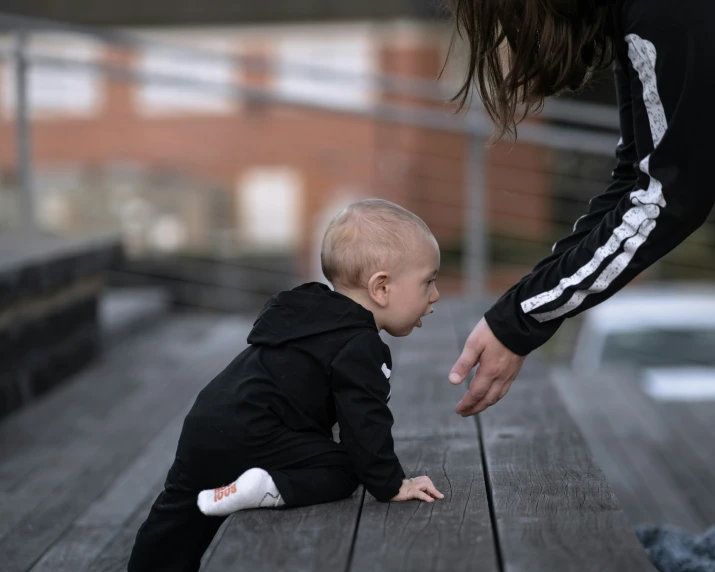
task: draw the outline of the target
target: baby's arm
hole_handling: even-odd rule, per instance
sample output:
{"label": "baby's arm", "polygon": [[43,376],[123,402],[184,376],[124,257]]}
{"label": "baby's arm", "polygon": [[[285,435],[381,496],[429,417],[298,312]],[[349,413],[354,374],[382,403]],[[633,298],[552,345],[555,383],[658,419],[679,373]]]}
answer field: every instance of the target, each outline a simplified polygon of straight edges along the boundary
{"label": "baby's arm", "polygon": [[374,332],[365,332],[354,337],[339,351],[331,363],[330,372],[341,441],[348,453],[359,479],[371,494],[380,501],[387,502],[397,495],[402,485],[405,474],[395,453],[391,430],[394,418],[386,404],[390,391],[387,371],[391,366],[389,350]]}
{"label": "baby's arm", "polygon": [[391,432],[393,417],[387,405],[390,393],[389,379],[391,364],[389,349],[374,333],[368,332],[356,336],[341,349],[331,363],[331,375],[337,415],[340,430],[341,442],[348,452],[361,482],[377,500],[385,502],[392,500],[398,501],[419,498],[425,500],[425,490],[434,490],[438,499],[440,494],[426,477],[407,479],[394,450],[394,443]]}

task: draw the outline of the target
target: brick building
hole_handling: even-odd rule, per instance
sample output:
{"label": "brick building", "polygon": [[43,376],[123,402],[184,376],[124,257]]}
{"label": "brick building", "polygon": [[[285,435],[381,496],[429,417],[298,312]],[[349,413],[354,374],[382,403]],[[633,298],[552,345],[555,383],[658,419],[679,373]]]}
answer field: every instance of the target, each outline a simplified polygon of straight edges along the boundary
{"label": "brick building", "polygon": [[[323,225],[342,203],[364,196],[380,196],[400,203],[426,219],[444,249],[443,288],[462,288],[460,267],[465,231],[465,207],[468,140],[462,134],[383,121],[368,112],[379,102],[424,106],[407,98],[383,95],[373,76],[383,74],[435,79],[443,66],[451,35],[451,25],[435,16],[427,3],[391,1],[354,3],[298,2],[278,4],[213,2],[210,10],[183,2],[161,12],[158,1],[130,10],[131,2],[104,8],[84,1],[51,2],[52,12],[39,1],[23,1],[17,12],[96,25],[123,25],[142,38],[160,43],[189,45],[224,56],[196,60],[157,48],[126,50],[73,36],[44,35],[34,38],[33,50],[80,60],[117,65],[140,74],[172,74],[217,85],[256,86],[279,98],[279,102],[265,103],[224,88],[198,91],[147,81],[129,81],[91,72],[38,68],[32,72],[30,98],[33,104],[33,140],[41,221],[58,231],[119,224],[131,249],[188,252],[231,258],[250,252],[299,254],[301,275],[312,278],[317,274],[316,249]],[[500,289],[522,275],[539,255],[545,253],[554,234],[553,151],[541,145],[504,143],[486,150],[486,233],[514,245],[510,252],[493,248],[488,283]],[[6,65],[0,80],[0,167],[5,187],[11,187],[16,160],[12,146],[14,98],[12,68]],[[264,69],[242,67],[232,55],[260,56],[268,63]],[[304,64],[335,71],[317,78],[299,72]],[[311,103],[310,107],[280,103],[281,98]]]}

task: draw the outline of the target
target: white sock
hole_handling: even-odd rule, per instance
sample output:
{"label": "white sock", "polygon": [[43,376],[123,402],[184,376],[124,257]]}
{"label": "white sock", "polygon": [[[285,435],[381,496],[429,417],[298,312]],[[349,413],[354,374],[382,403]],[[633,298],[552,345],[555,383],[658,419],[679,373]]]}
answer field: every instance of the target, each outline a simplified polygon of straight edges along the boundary
{"label": "white sock", "polygon": [[243,473],[237,480],[227,486],[200,492],[198,496],[198,507],[203,514],[211,516],[225,516],[240,510],[266,507],[275,508],[285,504],[272,478],[265,470],[258,468],[252,468]]}

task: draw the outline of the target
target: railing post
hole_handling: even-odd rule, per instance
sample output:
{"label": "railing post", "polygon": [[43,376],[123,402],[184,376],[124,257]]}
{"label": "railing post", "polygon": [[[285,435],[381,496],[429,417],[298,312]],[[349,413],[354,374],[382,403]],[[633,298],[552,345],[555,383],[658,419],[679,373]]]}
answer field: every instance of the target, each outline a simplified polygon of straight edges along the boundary
{"label": "railing post", "polygon": [[16,124],[17,167],[19,183],[19,199],[21,223],[24,230],[30,231],[35,230],[35,202],[32,163],[32,148],[30,116],[29,87],[29,62],[27,56],[27,50],[29,35],[26,30],[18,30],[15,35],[15,44]]}
{"label": "railing post", "polygon": [[465,188],[466,216],[465,220],[466,238],[464,262],[465,276],[468,282],[467,287],[467,294],[471,303],[480,303],[486,292],[488,229],[488,225],[486,193],[486,182],[485,147],[483,137],[471,129],[467,136],[467,142]]}

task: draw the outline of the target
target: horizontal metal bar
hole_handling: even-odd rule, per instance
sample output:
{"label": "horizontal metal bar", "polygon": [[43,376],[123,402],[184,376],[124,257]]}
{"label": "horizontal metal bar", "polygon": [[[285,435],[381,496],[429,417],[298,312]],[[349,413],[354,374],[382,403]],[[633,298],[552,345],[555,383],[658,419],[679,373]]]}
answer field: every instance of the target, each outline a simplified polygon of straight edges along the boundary
{"label": "horizontal metal bar", "polygon": [[[250,68],[265,68],[267,59],[255,56],[236,54],[227,54],[207,49],[163,42],[155,42],[133,34],[109,29],[101,29],[55,21],[22,17],[0,13],[0,28],[19,29],[37,32],[57,32],[85,36],[111,44],[145,50],[152,49],[173,52],[189,59],[219,59],[232,62]],[[286,67],[306,77],[317,79],[327,78],[349,83],[372,82],[383,91],[391,94],[418,97],[435,101],[444,102],[446,98],[435,79],[426,79],[380,74],[368,74],[296,62],[288,62]]]}
{"label": "horizontal metal bar", "polygon": [[[235,100],[264,104],[280,104],[317,111],[332,111],[389,122],[463,134],[471,134],[485,138],[491,137],[493,129],[491,121],[483,114],[473,111],[467,114],[456,115],[447,110],[439,111],[401,104],[376,103],[364,108],[355,107],[351,108],[341,105],[329,105],[324,102],[310,102],[273,91],[230,83],[211,82],[168,74],[145,71],[107,63],[86,62],[65,58],[33,54],[28,54],[28,59],[33,65],[101,72],[111,78],[135,82],[150,82],[196,90],[209,94],[227,97]],[[616,138],[612,135],[597,133],[582,129],[557,126],[536,122],[520,124],[519,141],[541,144],[550,147],[610,155],[615,148]]]}
{"label": "horizontal metal bar", "polygon": [[[168,43],[151,41],[139,36],[120,31],[96,28],[42,19],[29,18],[0,13],[0,29],[4,26],[15,29],[23,29],[37,32],[48,31],[87,36],[112,44],[131,47],[137,49],[154,49],[174,52],[190,59],[202,59],[230,61],[250,70],[276,66],[275,61],[250,55],[224,54],[211,50]],[[445,104],[450,97],[444,92],[456,92],[458,88],[454,83],[437,82],[437,78],[431,79],[400,76],[385,74],[368,74],[295,62],[289,62],[280,65],[306,78],[354,84],[369,82],[383,93],[412,97]],[[608,129],[619,129],[617,110],[611,106],[551,99],[546,104],[539,116],[544,119],[564,121]],[[473,104],[476,111],[482,111],[481,103],[477,97]]]}
{"label": "horizontal metal bar", "polygon": [[552,98],[547,100],[542,111],[539,116],[548,119],[593,126],[616,130],[620,130],[620,126],[618,110],[615,106]]}

